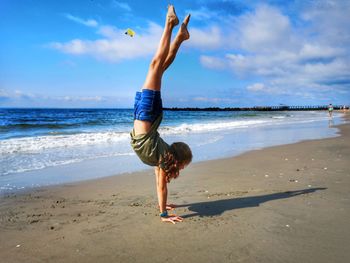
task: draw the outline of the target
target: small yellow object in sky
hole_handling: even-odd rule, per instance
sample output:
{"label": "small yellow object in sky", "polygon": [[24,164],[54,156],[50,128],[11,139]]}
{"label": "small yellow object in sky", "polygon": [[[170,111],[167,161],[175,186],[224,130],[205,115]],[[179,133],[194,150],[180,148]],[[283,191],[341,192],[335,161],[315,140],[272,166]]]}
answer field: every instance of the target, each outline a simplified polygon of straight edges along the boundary
{"label": "small yellow object in sky", "polygon": [[135,34],[135,33],[132,29],[128,28],[125,33],[125,34],[131,36],[129,37],[133,37]]}

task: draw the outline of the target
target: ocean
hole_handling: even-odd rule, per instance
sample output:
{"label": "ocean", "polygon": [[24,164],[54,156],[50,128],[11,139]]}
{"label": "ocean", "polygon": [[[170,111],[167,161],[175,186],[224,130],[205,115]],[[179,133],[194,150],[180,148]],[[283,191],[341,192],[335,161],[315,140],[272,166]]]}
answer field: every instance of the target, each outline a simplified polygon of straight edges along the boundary
{"label": "ocean", "polygon": [[[33,187],[51,185],[84,180],[131,172],[149,168],[137,159],[129,144],[133,120],[133,110],[129,109],[0,109],[0,193]],[[192,149],[195,162],[232,156],[251,150],[272,146],[297,142],[302,140],[323,138],[337,136],[337,129],[333,126],[343,122],[340,113],[335,113],[331,120],[326,111],[272,111],[268,112],[252,111],[164,111],[164,118],[159,131],[161,135],[169,144],[175,141],[183,141],[189,144]]]}

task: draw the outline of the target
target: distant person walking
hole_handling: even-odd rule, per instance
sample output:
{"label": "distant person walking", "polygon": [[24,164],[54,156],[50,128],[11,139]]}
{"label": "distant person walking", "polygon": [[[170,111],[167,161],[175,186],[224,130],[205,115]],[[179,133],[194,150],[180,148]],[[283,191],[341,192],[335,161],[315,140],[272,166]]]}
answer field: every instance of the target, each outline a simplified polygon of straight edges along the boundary
{"label": "distant person walking", "polygon": [[329,117],[331,117],[332,119],[333,111],[334,109],[332,104],[330,104],[328,105],[328,109]]}

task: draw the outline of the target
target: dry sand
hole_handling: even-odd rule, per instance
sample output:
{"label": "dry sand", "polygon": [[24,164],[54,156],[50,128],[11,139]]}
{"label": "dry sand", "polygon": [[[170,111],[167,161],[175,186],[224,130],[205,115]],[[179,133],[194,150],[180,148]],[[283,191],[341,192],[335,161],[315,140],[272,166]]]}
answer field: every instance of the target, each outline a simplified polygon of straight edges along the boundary
{"label": "dry sand", "polygon": [[153,262],[334,262],[350,262],[350,124],[340,125],[341,137],[310,141],[253,151],[236,157],[193,164],[182,173],[179,179],[169,184],[170,202],[180,205],[176,210],[177,214],[184,217],[184,222],[175,225],[160,222],[156,206],[155,183],[153,171],[143,172],[78,183],[33,190],[29,193],[12,194],[0,199],[0,262]]}

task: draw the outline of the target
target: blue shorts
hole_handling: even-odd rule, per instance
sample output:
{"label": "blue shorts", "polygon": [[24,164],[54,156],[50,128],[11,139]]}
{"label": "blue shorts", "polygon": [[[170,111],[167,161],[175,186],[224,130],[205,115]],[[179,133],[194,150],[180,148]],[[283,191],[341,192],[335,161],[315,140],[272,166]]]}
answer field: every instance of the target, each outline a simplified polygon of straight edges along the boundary
{"label": "blue shorts", "polygon": [[160,91],[156,91],[147,89],[143,89],[142,92],[136,92],[135,100],[134,105],[134,120],[148,121],[152,123],[156,120],[158,116],[162,114],[163,107],[162,106],[162,102],[161,95]]}

